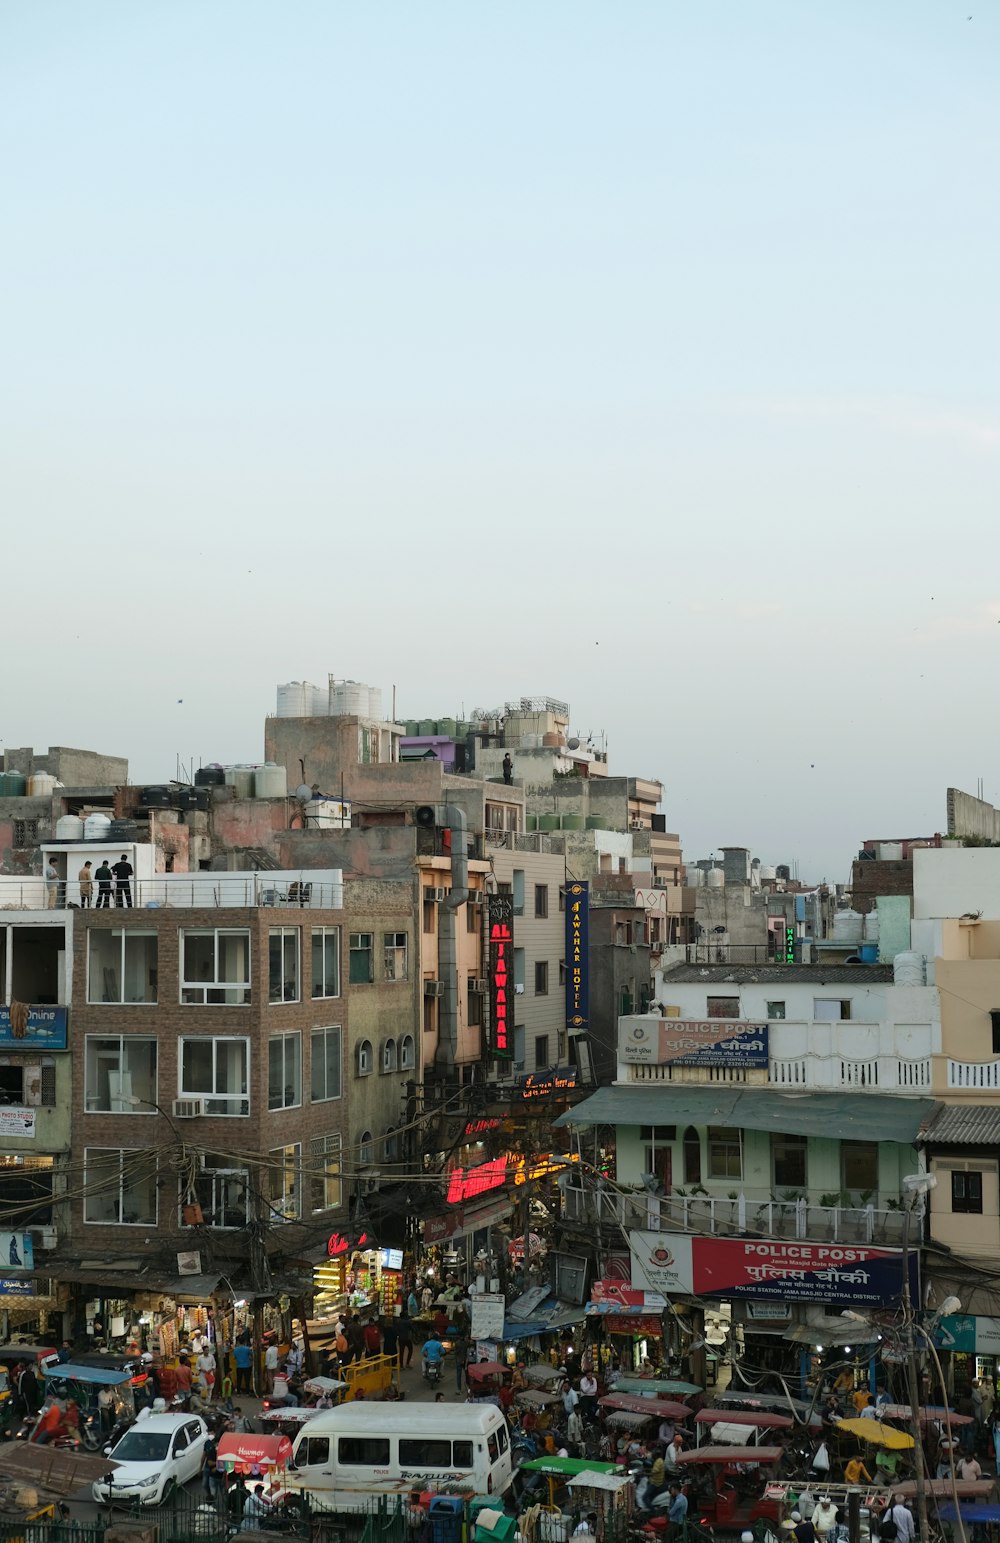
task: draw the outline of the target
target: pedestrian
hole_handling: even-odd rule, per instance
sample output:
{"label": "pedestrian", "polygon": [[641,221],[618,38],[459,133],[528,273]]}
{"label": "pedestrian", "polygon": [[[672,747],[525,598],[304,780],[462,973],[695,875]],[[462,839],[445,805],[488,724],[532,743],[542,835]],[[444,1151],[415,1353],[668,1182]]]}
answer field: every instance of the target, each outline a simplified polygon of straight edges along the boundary
{"label": "pedestrian", "polygon": [[873,1483],[873,1479],[860,1456],[856,1455],[849,1459],[844,1468],[844,1482],[849,1485],[854,1486],[860,1485],[862,1482]]}
{"label": "pedestrian", "polygon": [[266,1346],[264,1363],[265,1377],[265,1389],[268,1394],[273,1393],[275,1375],[278,1369],[278,1355],[277,1344],[273,1341]]}
{"label": "pedestrian", "polygon": [[468,1317],[463,1313],[456,1317],[456,1330],[453,1345],[455,1364],[455,1378],[456,1392],[460,1393],[462,1389],[462,1382],[465,1375],[471,1343],[469,1331],[470,1327]]}
{"label": "pedestrian", "polygon": [[196,1363],[197,1367],[199,1387],[207,1403],[212,1400],[216,1376],[216,1360],[210,1343],[206,1341]]}
{"label": "pedestrian", "polygon": [[192,1389],[192,1370],[187,1355],[180,1355],[176,1372],[176,1382],[177,1392],[182,1398],[186,1399],[190,1397]]}
{"label": "pedestrian", "polygon": [[98,885],[97,908],[111,908],[113,873],[105,857],[94,874]]}
{"label": "pedestrian", "polygon": [[378,1356],[381,1352],[381,1333],[376,1319],[369,1319],[365,1324],[362,1331],[364,1350],[364,1355],[369,1358]]}
{"label": "pedestrian", "polygon": [[349,1361],[357,1361],[361,1360],[365,1352],[364,1331],[360,1320],[356,1314],[350,1314],[345,1321],[345,1335],[348,1345],[348,1355]]}
{"label": "pedestrian", "polygon": [[45,878],[46,900],[47,909],[56,909],[58,901],[59,875],[52,858],[50,857],[46,860],[45,871]]}
{"label": "pedestrian", "polygon": [[564,1410],[567,1417],[573,1413],[579,1401],[579,1397],[569,1380],[563,1382],[560,1391]]}
{"label": "pedestrian", "polygon": [[971,1454],[964,1454],[960,1459],[957,1466],[958,1477],[964,1481],[976,1481],[982,1478],[982,1468],[975,1456]]}
{"label": "pedestrian", "polygon": [[[587,1369],[580,1378],[579,1391],[583,1413],[586,1419],[591,1420],[596,1419],[597,1407],[598,1384],[592,1370]],[[666,1445],[673,1439],[674,1429],[672,1422],[663,1422],[670,1427],[665,1436],[663,1432],[664,1426],[660,1426],[660,1440]]]}
{"label": "pedestrian", "polygon": [[132,866],[128,859],[127,854],[123,853],[120,859],[112,868],[115,880],[115,901],[116,907],[123,907],[132,908],[132,898],[130,881],[134,871]]}
{"label": "pedestrian", "polygon": [[420,1310],[420,1303],[415,1288],[410,1290],[406,1299],[406,1311],[411,1318],[419,1316]]}
{"label": "pedestrian", "polygon": [[905,1504],[902,1495],[897,1494],[895,1501],[890,1514],[896,1525],[898,1543],[914,1543],[915,1535],[915,1525],[913,1515]]}
{"label": "pedestrian", "polygon": [[218,1469],[218,1447],[214,1435],[210,1434],[203,1448],[201,1475],[203,1489],[210,1501],[215,1502],[221,1493],[220,1475]]}
{"label": "pedestrian", "polygon": [[812,1513],[811,1519],[816,1536],[821,1540],[834,1530],[836,1523],[836,1509],[829,1495],[821,1495],[818,1503]]}
{"label": "pedestrian", "polygon": [[78,878],[80,893],[81,908],[90,908],[92,904],[93,886],[92,863],[88,859],[78,873]]}
{"label": "pedestrian", "polygon": [[382,1348],[385,1355],[394,1359],[398,1358],[398,1333],[395,1318],[391,1315],[384,1318],[382,1325],[383,1343]]}
{"label": "pedestrian", "polygon": [[244,1507],[243,1518],[240,1531],[255,1531],[267,1516],[270,1506],[265,1494],[265,1486],[261,1483],[257,1483],[254,1487],[253,1492],[247,1497]]}
{"label": "pedestrian", "polygon": [[236,1392],[250,1394],[251,1390],[251,1376],[253,1357],[252,1347],[248,1344],[241,1342],[235,1345],[233,1355],[236,1372]]}
{"label": "pedestrian", "polygon": [[400,1361],[400,1369],[409,1368],[412,1362],[413,1350],[413,1325],[407,1306],[404,1305],[399,1317],[396,1321],[396,1329],[399,1347]]}

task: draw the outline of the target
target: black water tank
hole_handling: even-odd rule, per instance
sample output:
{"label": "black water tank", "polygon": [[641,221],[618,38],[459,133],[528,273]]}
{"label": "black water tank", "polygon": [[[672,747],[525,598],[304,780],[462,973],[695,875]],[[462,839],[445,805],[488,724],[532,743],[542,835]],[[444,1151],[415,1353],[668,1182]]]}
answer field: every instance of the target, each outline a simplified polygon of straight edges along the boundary
{"label": "black water tank", "polygon": [[172,793],[168,787],[158,785],[144,787],[139,790],[139,806],[145,808],[159,808],[164,809],[172,807],[174,801]]}
{"label": "black water tank", "polygon": [[210,792],[208,787],[204,786],[182,787],[176,793],[174,799],[174,806],[183,811],[198,810],[205,810],[209,807]]}
{"label": "black water tank", "polygon": [[195,786],[200,787],[222,786],[225,782],[225,775],[224,768],[220,765],[210,765],[198,769],[195,773],[194,780]]}
{"label": "black water tank", "polygon": [[137,825],[135,821],[128,819],[112,819],[108,832],[108,837],[110,841],[115,843],[122,842],[127,844],[135,841],[137,836]]}

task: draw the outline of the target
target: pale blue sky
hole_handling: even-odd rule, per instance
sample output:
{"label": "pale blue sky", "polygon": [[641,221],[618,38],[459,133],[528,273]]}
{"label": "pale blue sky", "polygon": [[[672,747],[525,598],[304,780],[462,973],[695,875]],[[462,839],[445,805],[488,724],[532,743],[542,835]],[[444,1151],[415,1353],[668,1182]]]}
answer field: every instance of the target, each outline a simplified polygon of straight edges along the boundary
{"label": "pale blue sky", "polygon": [[772,862],[798,858],[803,877],[843,877],[858,839],[939,828],[949,781],[1000,799],[994,684],[1000,638],[998,305],[999,13],[969,0],[671,3],[257,3],[253,0],[9,0],[0,10],[4,321],[0,381],[6,652],[0,730],[6,743],[77,743],[129,754],[140,780],[172,774],[175,756],[256,760],[276,681],[335,672],[397,689],[400,712],[432,716],[540,691],[570,699],[578,728],[608,731],[614,769],[662,777],[667,817],[692,857],[741,841]]}

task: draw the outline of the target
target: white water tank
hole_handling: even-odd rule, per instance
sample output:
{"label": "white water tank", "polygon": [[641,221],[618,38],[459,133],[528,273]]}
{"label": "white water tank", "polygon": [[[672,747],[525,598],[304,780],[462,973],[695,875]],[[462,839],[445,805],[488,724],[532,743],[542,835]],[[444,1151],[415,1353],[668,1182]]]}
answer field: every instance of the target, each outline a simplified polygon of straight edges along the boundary
{"label": "white water tank", "polygon": [[699,888],[704,887],[705,877],[703,869],[693,867],[686,870],[685,882],[688,887]]}
{"label": "white water tank", "polygon": [[900,861],[903,857],[903,848],[901,843],[897,842],[883,842],[879,844],[878,851],[879,860],[884,861]]}
{"label": "white water tank", "polygon": [[843,909],[834,913],[832,930],[834,942],[848,944],[856,944],[862,941],[864,923],[862,915],[851,908]]}
{"label": "white water tank", "polygon": [[876,942],[879,940],[879,919],[877,911],[873,909],[866,914],[864,920],[864,937],[865,941]]}
{"label": "white water tank", "polygon": [[722,888],[725,884],[725,874],[722,868],[714,867],[708,870],[706,878],[706,884],[708,888]]}
{"label": "white water tank", "polygon": [[923,954],[912,951],[905,951],[896,954],[893,962],[894,984],[901,986],[923,986],[926,982],[926,962]]}
{"label": "white water tank", "polygon": [[343,828],[344,823],[344,812],[349,806],[339,800],[325,799],[314,799],[304,806],[306,828],[317,829]]}
{"label": "white water tank", "polygon": [[329,692],[327,687],[316,686],[304,681],[304,688],[306,715],[313,717],[324,717],[329,716]]}
{"label": "white water tank", "polygon": [[351,716],[368,717],[369,691],[367,686],[352,680],[331,680],[329,688],[329,712],[331,716]]}
{"label": "white water tank", "polygon": [[233,765],[225,767],[225,784],[234,787],[236,799],[249,799],[253,797],[256,768],[250,765]]}
{"label": "white water tank", "polygon": [[254,779],[254,795],[258,798],[270,798],[285,797],[287,793],[287,769],[270,761],[256,768]]}
{"label": "white water tank", "polygon": [[759,871],[761,881],[774,881],[776,878],[776,869],[774,866],[761,864]]}
{"label": "white water tank", "polygon": [[84,823],[84,839],[88,841],[108,840],[111,824],[110,817],[100,812],[94,812],[87,817]]}
{"label": "white water tank", "polygon": [[[309,715],[306,705],[305,697],[306,683],[299,680],[277,685],[277,717],[301,717]],[[312,689],[310,686],[310,705]]]}
{"label": "white water tank", "polygon": [[379,722],[383,721],[382,694],[381,688],[368,687],[368,719]]}
{"label": "white water tank", "polygon": [[41,772],[34,774],[28,778],[27,787],[27,797],[50,797],[57,786],[57,779],[49,773]]}
{"label": "white water tank", "polygon": [[55,839],[60,840],[77,841],[84,839],[85,822],[79,815],[67,814],[57,820],[55,828]]}

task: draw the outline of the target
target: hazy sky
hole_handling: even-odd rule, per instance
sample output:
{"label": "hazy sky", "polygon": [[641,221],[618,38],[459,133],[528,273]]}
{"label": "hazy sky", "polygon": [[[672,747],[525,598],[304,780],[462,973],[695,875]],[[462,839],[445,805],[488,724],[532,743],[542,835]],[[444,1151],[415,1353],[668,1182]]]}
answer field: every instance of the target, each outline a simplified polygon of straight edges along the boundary
{"label": "hazy sky", "polygon": [[843,878],[859,839],[940,829],[949,782],[1000,798],[995,682],[1000,644],[998,221],[1000,12],[975,0],[494,1],[8,0],[0,9],[4,317],[0,347],[4,585],[1,737],[8,744],[73,743],[128,754],[137,780],[173,775],[176,758],[258,760],[277,681],[336,673],[396,688],[400,715],[440,716],[534,692],[568,698],[577,729],[607,732],[614,770],[661,777],[667,817],[694,858],[725,842],[751,845],[766,861],[798,859],[802,877]]}

